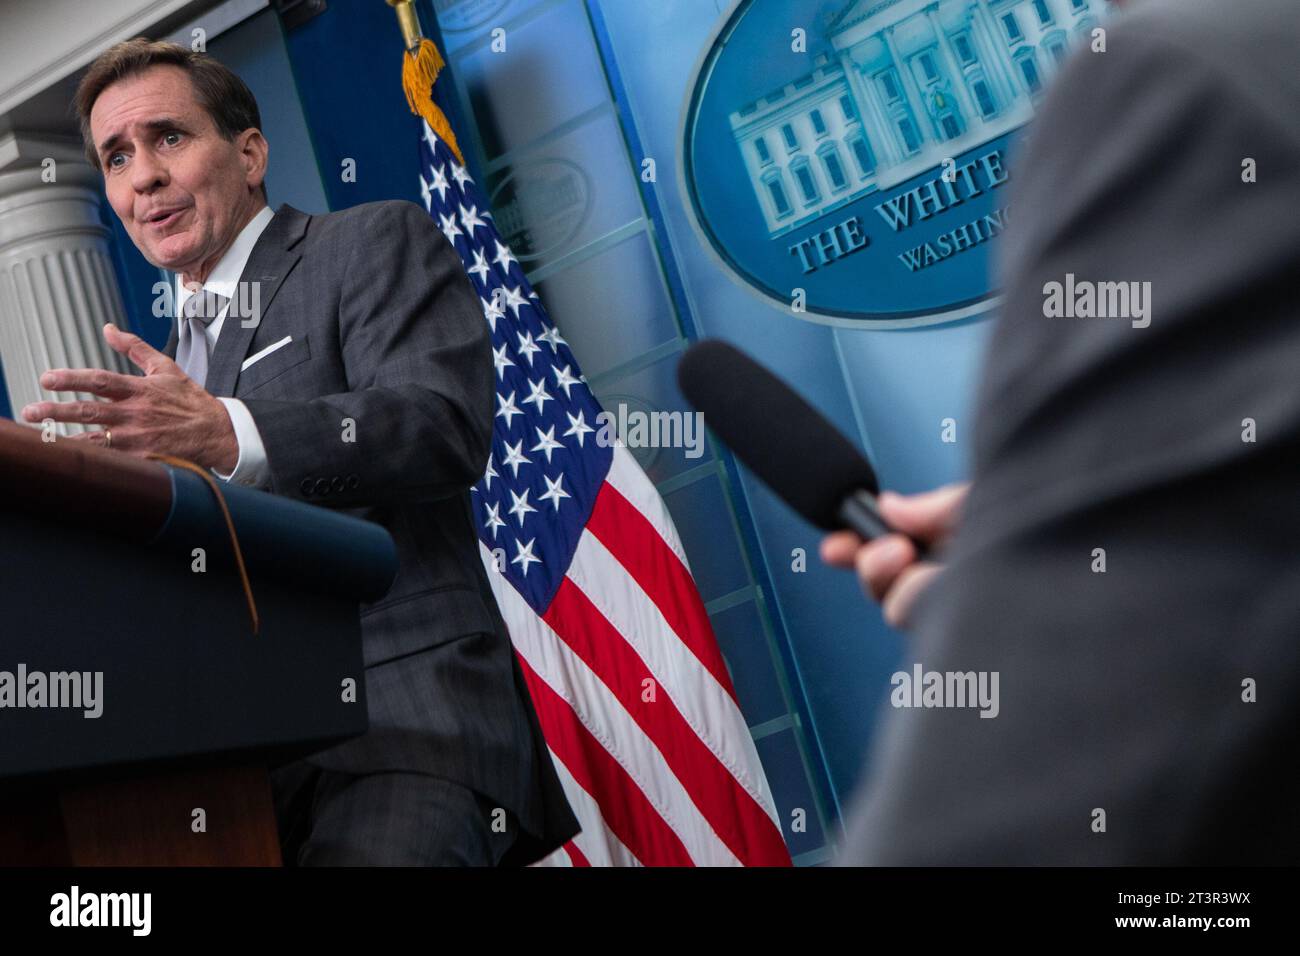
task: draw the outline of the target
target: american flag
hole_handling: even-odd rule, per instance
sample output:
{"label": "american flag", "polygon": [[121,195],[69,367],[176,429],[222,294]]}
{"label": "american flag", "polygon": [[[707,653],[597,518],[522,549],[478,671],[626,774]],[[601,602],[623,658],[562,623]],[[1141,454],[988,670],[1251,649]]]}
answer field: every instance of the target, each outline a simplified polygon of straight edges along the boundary
{"label": "american flag", "polygon": [[493,442],[487,471],[471,495],[483,556],[560,778],[583,832],[543,862],[556,865],[790,865],[771,793],[676,531],[658,492],[624,447],[598,440],[601,410],[574,358],[496,227],[479,189],[447,144],[425,121],[419,187],[424,204],[460,256],[479,295],[492,338],[497,390]]}

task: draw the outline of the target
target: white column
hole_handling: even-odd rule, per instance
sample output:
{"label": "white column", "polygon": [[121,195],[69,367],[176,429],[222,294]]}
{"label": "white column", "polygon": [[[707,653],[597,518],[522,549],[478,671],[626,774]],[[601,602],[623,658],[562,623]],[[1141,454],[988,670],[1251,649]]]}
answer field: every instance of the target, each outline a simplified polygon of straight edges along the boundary
{"label": "white column", "polygon": [[936,44],[945,62],[949,74],[952,78],[952,89],[965,116],[965,129],[969,129],[973,122],[983,123],[983,117],[969,95],[966,85],[966,80],[963,68],[954,52],[950,49],[948,37],[937,18],[937,5],[931,4],[926,10],[929,21],[936,37]]}
{"label": "white column", "polygon": [[978,27],[984,40],[981,62],[985,65],[985,76],[999,89],[998,96],[1005,112],[1019,97],[1019,86],[1011,70],[1007,42],[1002,35],[1002,30],[995,21],[993,15],[983,4],[983,0],[978,0],[973,6],[974,14],[971,20],[972,25]]}
{"label": "white column", "polygon": [[879,174],[883,169],[899,163],[901,155],[895,141],[896,136],[887,115],[883,113],[872,88],[875,84],[873,78],[863,74],[847,50],[840,53],[847,81],[859,106],[859,120],[866,140],[872,151],[875,161],[875,177],[879,179]]}
{"label": "white column", "polygon": [[899,55],[893,39],[894,26],[890,25],[880,33],[885,42],[891,59],[902,84],[905,98],[911,106],[911,111],[915,120],[918,135],[921,139],[921,151],[927,142],[934,142],[940,139],[929,112],[925,107],[923,97],[912,74],[910,62]]}
{"label": "white column", "polygon": [[[129,373],[131,363],[108,347],[101,329],[107,321],[129,329],[109,252],[109,231],[100,219],[99,174],[81,160],[69,157],[66,144],[51,144],[45,155],[55,159],[54,182],[43,181],[40,163],[41,144],[27,138],[19,143],[10,135],[0,146],[14,161],[0,175],[0,359],[15,420],[25,404],[38,400],[92,400],[92,395],[46,392],[39,386],[39,376],[49,368],[94,367]],[[82,425],[63,425],[63,435],[87,430]]]}

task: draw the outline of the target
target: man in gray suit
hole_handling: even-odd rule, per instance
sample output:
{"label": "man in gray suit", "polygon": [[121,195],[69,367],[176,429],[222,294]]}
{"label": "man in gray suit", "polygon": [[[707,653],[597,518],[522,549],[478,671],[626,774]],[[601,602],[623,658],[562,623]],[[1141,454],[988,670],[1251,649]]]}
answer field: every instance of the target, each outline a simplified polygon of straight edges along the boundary
{"label": "man in gray suit", "polygon": [[109,402],[35,403],[23,416],[104,425],[88,439],[134,454],[161,452],[188,458],[226,479],[354,514],[387,527],[397,545],[400,566],[391,590],[361,612],[369,733],[276,771],[273,780],[286,862],[309,864],[496,864],[536,861],[578,830],[562,791],[480,558],[467,492],[485,470],[491,440],[494,397],[490,339],[477,297],[455,251],[422,208],[407,202],[376,203],[317,217],[283,206],[272,216],[263,188],[268,152],[253,95],[228,68],[179,46],[140,39],[110,48],[91,65],[76,95],[89,160],[103,170],[109,202],[145,258],[176,273],[176,320],[164,354],[110,325],[105,332],[109,345],[131,358],[144,375],[54,369],[41,378],[46,389],[92,392]]}
{"label": "man in gray suit", "polygon": [[[1300,278],[1300,22],[1293,0],[1145,0],[1108,24],[1105,52],[1077,52],[1050,92],[1014,165],[1016,225],[1006,233],[1004,301],[977,400],[972,484],[963,506],[960,488],[881,503],[887,518],[926,538],[955,532],[938,576],[896,535],[865,546],[840,534],[824,542],[823,555],[835,564],[853,564],[894,621],[910,620],[913,633],[905,670],[999,673],[1000,702],[993,720],[962,708],[895,708],[874,748],[872,772],[851,820],[842,862],[884,864],[1100,864],[1293,863],[1300,861],[1300,418],[1300,318],[1295,285]],[[1059,289],[1122,282],[1146,303],[1110,317],[1064,317],[1052,302]]]}

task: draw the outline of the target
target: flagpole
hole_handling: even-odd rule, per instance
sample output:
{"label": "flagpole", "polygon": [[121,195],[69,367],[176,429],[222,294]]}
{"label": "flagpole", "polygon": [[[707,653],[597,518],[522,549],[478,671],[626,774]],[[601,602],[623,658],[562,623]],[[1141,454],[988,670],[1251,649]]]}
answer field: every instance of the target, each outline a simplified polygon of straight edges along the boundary
{"label": "flagpole", "polygon": [[410,53],[415,54],[420,46],[420,42],[423,37],[417,11],[412,0],[387,0],[388,4],[394,8],[404,40],[406,49]]}
{"label": "flagpole", "polygon": [[396,14],[405,46],[402,70],[402,83],[411,111],[425,120],[437,136],[442,139],[462,166],[465,161],[447,117],[432,98],[433,84],[446,64],[434,43],[423,36],[417,11],[412,0],[386,0]]}

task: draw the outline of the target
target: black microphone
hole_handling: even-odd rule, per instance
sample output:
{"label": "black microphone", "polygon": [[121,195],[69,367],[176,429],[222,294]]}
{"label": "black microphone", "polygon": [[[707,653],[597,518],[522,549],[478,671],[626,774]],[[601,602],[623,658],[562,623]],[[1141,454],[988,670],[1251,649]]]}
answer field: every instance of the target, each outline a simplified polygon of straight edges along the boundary
{"label": "black microphone", "polygon": [[[867,540],[895,532],[880,515],[876,503],[879,482],[869,461],[834,425],[770,371],[730,344],[717,340],[702,340],[687,350],[678,366],[678,384],[685,398],[701,413],[710,428],[768,487],[808,521],[827,532],[849,528]],[[911,539],[920,558],[928,552],[924,544]]]}

